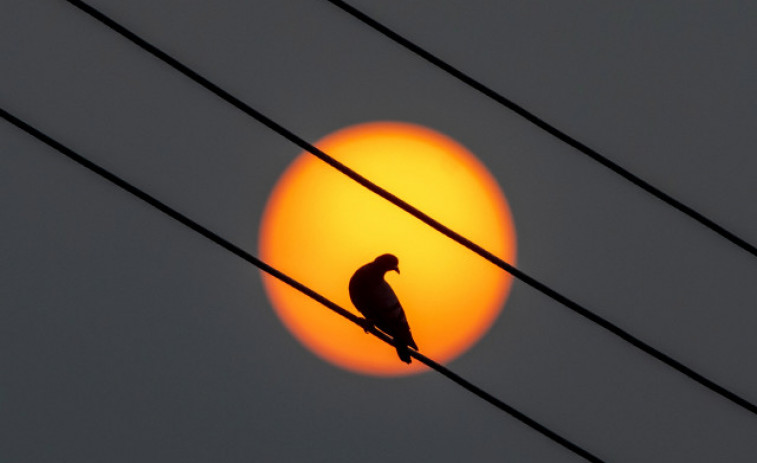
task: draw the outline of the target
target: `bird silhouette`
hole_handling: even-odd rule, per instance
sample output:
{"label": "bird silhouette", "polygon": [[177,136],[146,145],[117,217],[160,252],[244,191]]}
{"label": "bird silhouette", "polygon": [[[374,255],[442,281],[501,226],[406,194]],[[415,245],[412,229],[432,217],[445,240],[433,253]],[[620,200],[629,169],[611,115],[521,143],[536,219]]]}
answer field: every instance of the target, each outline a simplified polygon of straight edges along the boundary
{"label": "bird silhouette", "polygon": [[399,275],[398,258],[391,254],[383,254],[371,262],[359,268],[352,276],[349,283],[349,292],[352,303],[365,318],[364,328],[366,332],[372,325],[392,337],[398,354],[402,361],[408,364],[412,361],[407,347],[411,347],[417,350],[417,346],[413,338],[403,309],[396,295],[390,286],[384,279],[385,272],[396,271]]}

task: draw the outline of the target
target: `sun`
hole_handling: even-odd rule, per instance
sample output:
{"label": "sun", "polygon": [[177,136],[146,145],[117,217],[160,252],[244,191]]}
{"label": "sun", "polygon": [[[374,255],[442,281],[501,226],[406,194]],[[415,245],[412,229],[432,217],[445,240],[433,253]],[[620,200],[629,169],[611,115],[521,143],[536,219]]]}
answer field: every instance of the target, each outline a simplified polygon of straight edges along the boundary
{"label": "sun", "polygon": [[[359,314],[349,300],[348,282],[354,271],[383,253],[392,253],[399,258],[400,275],[393,272],[386,277],[401,301],[420,352],[440,362],[450,361],[471,347],[488,330],[504,305],[513,277],[305,152],[295,159],[280,178],[267,203],[261,223],[259,243],[261,259],[354,313]],[[496,181],[472,153],[447,136],[419,125],[393,122],[373,122],[347,127],[322,139],[315,145],[347,166],[510,263],[514,263],[516,251],[515,230],[508,205]],[[276,312],[289,331],[313,353],[331,363],[357,373],[385,376],[402,375],[422,371],[425,367],[417,361],[408,366],[398,359],[395,350],[291,287],[264,273],[263,284]]]}

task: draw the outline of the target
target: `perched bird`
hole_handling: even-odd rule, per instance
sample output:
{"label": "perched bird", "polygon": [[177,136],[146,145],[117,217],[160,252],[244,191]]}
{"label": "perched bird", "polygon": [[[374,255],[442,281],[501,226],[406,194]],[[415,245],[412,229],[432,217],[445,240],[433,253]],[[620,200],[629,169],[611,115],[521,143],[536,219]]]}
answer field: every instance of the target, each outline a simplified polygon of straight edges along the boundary
{"label": "perched bird", "polygon": [[352,303],[366,319],[365,330],[374,325],[379,329],[392,337],[400,359],[406,363],[410,363],[411,359],[407,347],[417,348],[404,312],[397,297],[391,287],[384,279],[385,273],[392,270],[399,273],[397,257],[391,254],[385,254],[378,257],[373,261],[359,268],[352,276],[349,283],[349,292]]}

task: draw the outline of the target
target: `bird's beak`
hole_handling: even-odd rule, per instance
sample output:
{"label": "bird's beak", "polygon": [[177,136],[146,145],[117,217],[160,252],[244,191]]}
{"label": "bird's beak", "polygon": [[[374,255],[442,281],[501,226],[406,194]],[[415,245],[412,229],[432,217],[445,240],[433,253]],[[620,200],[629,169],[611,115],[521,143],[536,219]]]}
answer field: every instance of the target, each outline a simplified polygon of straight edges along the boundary
{"label": "bird's beak", "polygon": [[400,273],[400,271],[398,267],[394,267],[396,268],[391,269],[397,272],[399,275]]}

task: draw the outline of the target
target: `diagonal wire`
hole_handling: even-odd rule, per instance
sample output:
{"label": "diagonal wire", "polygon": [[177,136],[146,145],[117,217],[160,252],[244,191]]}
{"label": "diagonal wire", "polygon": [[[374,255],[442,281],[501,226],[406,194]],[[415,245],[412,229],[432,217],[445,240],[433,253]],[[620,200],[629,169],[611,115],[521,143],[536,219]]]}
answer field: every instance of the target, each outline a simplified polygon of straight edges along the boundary
{"label": "diagonal wire", "polygon": [[[0,108],[0,116],[12,124],[46,144],[87,169],[119,187],[232,253],[315,300],[360,327],[364,327],[360,318],[301,283],[281,272],[208,229],[118,176],[110,172],[21,120]],[[410,348],[410,355],[492,405],[503,411],[559,444],[589,461],[602,463],[600,459],[576,444],[561,436],[440,364]],[[369,332],[384,342],[393,346],[392,338],[373,327],[368,327]]]}
{"label": "diagonal wire", "polygon": [[739,406],[757,415],[757,406],[742,397],[702,375],[586,308],[493,254],[482,247],[442,224],[413,206],[367,179],[274,121],[211,82],[169,55],[105,15],[95,8],[79,0],[66,0],[102,23],[194,81],[220,98],[303,149],[307,151],[366,188],[417,218],[431,227],[511,274],[516,278],[553,299],[578,314],[598,325],[651,356]]}
{"label": "diagonal wire", "polygon": [[738,236],[696,210],[678,200],[617,164],[613,161],[547,122],[543,119],[433,54],[354,7],[341,0],[326,0],[365,24],[474,89],[517,114],[561,141],[567,144],[653,196],[698,222],[757,258],[757,247]]}

